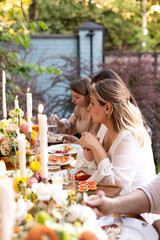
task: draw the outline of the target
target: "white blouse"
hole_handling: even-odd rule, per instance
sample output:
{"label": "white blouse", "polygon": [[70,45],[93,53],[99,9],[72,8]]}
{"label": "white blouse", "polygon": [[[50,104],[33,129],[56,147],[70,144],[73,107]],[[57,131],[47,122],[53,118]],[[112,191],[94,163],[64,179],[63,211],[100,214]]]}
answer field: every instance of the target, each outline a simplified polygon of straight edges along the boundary
{"label": "white blouse", "polygon": [[[77,156],[77,162],[76,167],[81,167],[85,168],[87,167],[93,169],[97,169],[88,181],[92,181],[101,182],[108,184],[117,184],[122,186],[121,195],[125,194],[134,190],[142,184],[149,182],[156,176],[155,167],[151,145],[150,141],[146,140],[142,148],[138,140],[130,131],[124,129],[120,131],[120,132],[109,149],[108,154],[109,158],[106,158],[101,161],[97,167],[96,160],[88,161],[84,158],[83,151],[81,149]],[[107,129],[103,124],[97,135],[100,137],[100,142],[102,143],[105,134]]]}

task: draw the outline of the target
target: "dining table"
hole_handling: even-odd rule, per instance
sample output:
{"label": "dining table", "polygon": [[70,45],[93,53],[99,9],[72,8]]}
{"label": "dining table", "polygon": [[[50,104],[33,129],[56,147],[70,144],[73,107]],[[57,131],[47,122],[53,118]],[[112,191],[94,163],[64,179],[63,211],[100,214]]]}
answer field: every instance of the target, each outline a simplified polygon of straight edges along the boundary
{"label": "dining table", "polygon": [[[87,193],[88,194],[96,194],[101,190],[104,192],[105,196],[112,198],[114,198],[120,195],[122,188],[120,185],[108,184],[101,183],[97,183],[96,187],[98,187],[94,190],[92,190]],[[48,181],[55,174],[60,173],[66,170],[74,170],[75,172],[78,171],[75,167],[75,164],[73,163],[76,163],[77,153],[73,153],[75,154],[72,154],[72,164],[70,164],[70,162],[63,165],[61,165],[61,169],[59,170],[50,170],[48,171],[49,177]],[[135,219],[135,221],[138,220],[143,221],[145,224],[146,222],[145,220],[141,215],[137,214],[126,214],[122,217],[124,217],[129,220]],[[7,170],[12,170],[14,169],[13,164],[9,163],[6,162],[6,166]],[[75,180],[75,189],[77,193],[79,190],[78,185],[79,187],[79,181],[77,180]],[[120,217],[121,219],[122,215],[121,215],[117,213],[114,213],[113,212],[112,217],[120,219],[118,218]],[[49,143],[48,145],[49,147],[53,145],[55,146],[55,145],[59,146],[55,143],[54,144]],[[4,160],[4,157],[0,156],[0,160]],[[27,167],[29,164],[29,162],[27,162]],[[62,144],[60,143],[58,142],[58,144]]]}

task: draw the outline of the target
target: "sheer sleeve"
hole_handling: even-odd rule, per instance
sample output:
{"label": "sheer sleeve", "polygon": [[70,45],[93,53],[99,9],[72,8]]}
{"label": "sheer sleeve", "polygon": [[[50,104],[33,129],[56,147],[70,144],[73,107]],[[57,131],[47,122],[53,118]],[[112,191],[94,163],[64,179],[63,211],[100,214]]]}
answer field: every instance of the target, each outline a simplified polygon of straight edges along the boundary
{"label": "sheer sleeve", "polygon": [[130,192],[132,188],[132,183],[138,168],[141,161],[141,155],[139,143],[133,138],[134,139],[129,139],[125,138],[118,144],[113,154],[108,158],[104,159],[100,162],[98,166],[98,170],[94,173],[91,180],[97,180],[107,184],[116,184],[121,185],[123,189],[121,193],[124,194]]}
{"label": "sheer sleeve", "polygon": [[124,194],[130,192],[132,189],[133,180],[135,176],[141,162],[141,155],[140,146],[138,142],[139,141],[134,141],[133,139],[131,140],[123,140],[117,147],[114,153],[112,160],[112,167],[113,165],[111,176],[112,174],[112,180],[113,184],[117,184],[121,185],[123,190],[122,191],[121,193]]}
{"label": "sheer sleeve", "polygon": [[75,108],[74,112],[73,112],[69,118],[69,119],[62,118],[61,121],[61,126],[59,127],[58,128],[59,133],[64,134],[73,134],[73,135],[77,133],[76,124],[77,118],[78,120],[77,109]]}

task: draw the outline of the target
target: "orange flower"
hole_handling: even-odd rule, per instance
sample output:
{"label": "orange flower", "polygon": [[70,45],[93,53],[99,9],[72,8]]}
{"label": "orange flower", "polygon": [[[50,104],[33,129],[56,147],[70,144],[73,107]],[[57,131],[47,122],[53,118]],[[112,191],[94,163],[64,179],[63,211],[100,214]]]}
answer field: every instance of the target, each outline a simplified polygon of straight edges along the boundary
{"label": "orange flower", "polygon": [[45,236],[47,236],[49,240],[60,240],[59,236],[56,233],[53,229],[51,229],[44,225],[41,224],[33,226],[29,232],[27,237],[26,240],[41,240],[45,238]]}
{"label": "orange flower", "polygon": [[79,240],[86,240],[90,239],[94,240],[98,240],[98,239],[95,234],[91,233],[93,232],[89,232],[85,231],[87,232],[83,232],[80,236]]}

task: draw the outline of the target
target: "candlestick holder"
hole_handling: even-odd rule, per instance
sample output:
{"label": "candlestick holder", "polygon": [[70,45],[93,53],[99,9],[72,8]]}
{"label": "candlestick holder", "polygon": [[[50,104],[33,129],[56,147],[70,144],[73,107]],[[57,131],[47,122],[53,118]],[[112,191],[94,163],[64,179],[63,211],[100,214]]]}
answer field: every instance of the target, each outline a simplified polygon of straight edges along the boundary
{"label": "candlestick holder", "polygon": [[46,184],[48,183],[48,179],[46,178],[42,178],[41,181],[42,182]]}

